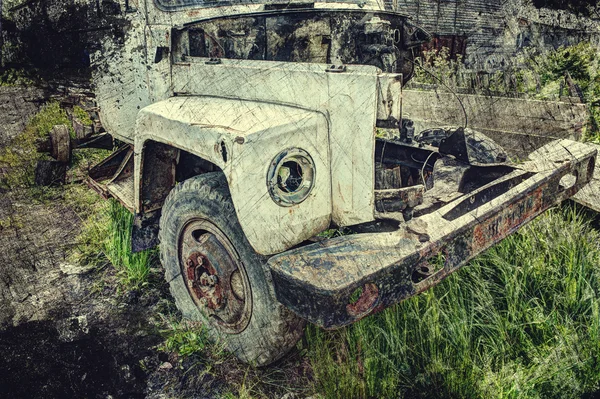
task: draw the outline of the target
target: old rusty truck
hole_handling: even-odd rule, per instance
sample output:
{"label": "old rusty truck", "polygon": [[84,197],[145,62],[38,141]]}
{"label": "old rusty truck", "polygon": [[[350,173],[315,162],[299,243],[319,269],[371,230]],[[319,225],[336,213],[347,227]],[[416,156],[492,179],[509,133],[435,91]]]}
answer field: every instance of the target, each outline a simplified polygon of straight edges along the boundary
{"label": "old rusty truck", "polygon": [[[490,139],[463,126],[415,132],[411,121],[402,117],[402,86],[411,78],[421,45],[431,37],[391,4],[357,0],[339,0],[320,2],[244,0],[128,0],[129,32],[106,45],[96,60],[95,88],[104,128],[122,144],[111,156],[90,171],[89,183],[104,195],[116,198],[134,214],[133,250],[140,250],[158,245],[171,294],[184,317],[207,327],[211,337],[224,343],[240,360],[262,366],[281,358],[301,337],[306,321],[330,330],[344,326],[434,286],[471,259],[560,201],[572,196],[591,179],[597,151],[579,142],[561,140],[548,144],[516,164]],[[323,231],[342,228],[351,233],[324,240]]]}

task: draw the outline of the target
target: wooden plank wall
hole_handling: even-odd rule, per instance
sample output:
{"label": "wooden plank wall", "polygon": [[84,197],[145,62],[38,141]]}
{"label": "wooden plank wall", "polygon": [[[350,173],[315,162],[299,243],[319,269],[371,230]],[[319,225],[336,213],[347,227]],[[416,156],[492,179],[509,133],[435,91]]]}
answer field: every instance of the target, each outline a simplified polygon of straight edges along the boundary
{"label": "wooden plank wall", "polygon": [[[553,101],[548,101],[466,94],[457,94],[465,108],[469,127],[486,134],[505,148],[512,157],[524,158],[531,152],[552,140],[566,138],[580,140],[583,128],[589,122],[589,110],[587,104]],[[416,133],[425,129],[443,126],[464,126],[464,113],[460,104],[455,95],[447,92],[403,90],[402,115],[414,121]]]}

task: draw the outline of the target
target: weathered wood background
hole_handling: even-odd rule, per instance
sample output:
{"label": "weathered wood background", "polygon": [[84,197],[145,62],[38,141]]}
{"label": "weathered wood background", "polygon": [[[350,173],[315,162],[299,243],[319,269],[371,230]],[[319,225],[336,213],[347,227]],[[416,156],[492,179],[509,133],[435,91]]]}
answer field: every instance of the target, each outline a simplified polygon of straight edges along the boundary
{"label": "weathered wood background", "polygon": [[549,101],[467,94],[458,94],[436,91],[403,90],[403,116],[415,121],[415,132],[426,129],[443,126],[464,126],[465,116],[460,101],[464,105],[469,127],[482,132],[500,144],[514,157],[523,158],[536,149],[553,140],[566,138],[580,140],[584,126],[589,122],[589,105],[572,102]]}

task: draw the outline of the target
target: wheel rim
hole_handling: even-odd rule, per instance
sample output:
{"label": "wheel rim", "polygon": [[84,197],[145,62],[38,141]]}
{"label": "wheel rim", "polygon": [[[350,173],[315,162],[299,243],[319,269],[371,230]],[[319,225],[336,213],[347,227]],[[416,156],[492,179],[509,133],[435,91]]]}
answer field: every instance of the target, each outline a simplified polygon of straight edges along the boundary
{"label": "wheel rim", "polygon": [[252,298],[249,281],[244,267],[232,244],[223,232],[209,220],[198,218],[188,222],[181,231],[179,238],[179,246],[178,250],[181,273],[190,296],[196,305],[220,331],[233,334],[239,333],[245,329],[250,319],[252,306]]}

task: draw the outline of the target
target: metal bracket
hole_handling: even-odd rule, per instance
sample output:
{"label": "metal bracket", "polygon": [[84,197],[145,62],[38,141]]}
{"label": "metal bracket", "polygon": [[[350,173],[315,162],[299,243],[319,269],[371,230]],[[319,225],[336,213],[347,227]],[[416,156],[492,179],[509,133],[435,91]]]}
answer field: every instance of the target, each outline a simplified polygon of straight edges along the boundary
{"label": "metal bracket", "polygon": [[221,59],[219,58],[211,58],[207,61],[205,61],[205,64],[208,65],[217,65],[222,63]]}
{"label": "metal bracket", "polygon": [[333,64],[326,68],[325,72],[336,73],[341,73],[346,72],[347,68],[345,65],[333,65]]}

